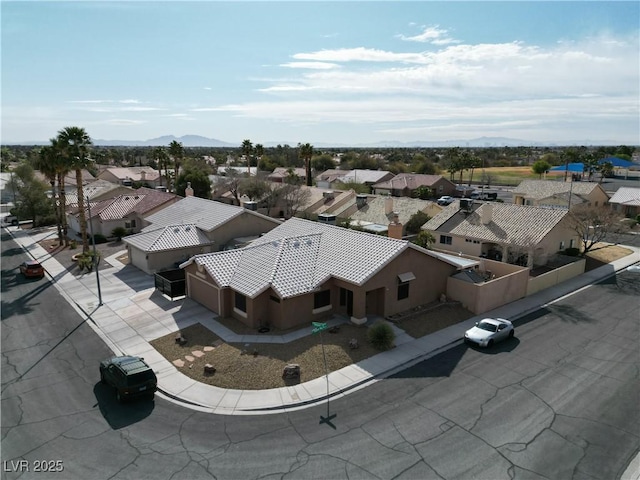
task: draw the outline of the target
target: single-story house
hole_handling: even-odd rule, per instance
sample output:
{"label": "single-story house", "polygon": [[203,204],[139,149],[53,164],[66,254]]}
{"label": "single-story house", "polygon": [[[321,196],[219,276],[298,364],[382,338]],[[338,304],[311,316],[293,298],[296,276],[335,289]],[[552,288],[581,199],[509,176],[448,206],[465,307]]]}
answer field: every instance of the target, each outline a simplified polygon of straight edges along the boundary
{"label": "single-story house", "polygon": [[234,248],[239,243],[238,239],[255,238],[278,226],[281,222],[277,220],[244,208],[191,196],[189,196],[144,219],[149,224],[138,234],[125,237],[123,240],[127,245],[130,263],[147,273],[176,268],[176,264],[184,262],[196,254]]}
{"label": "single-story house", "polygon": [[364,323],[368,317],[393,315],[436,300],[445,292],[448,277],[463,267],[458,262],[405,241],[301,219],[291,218],[245,247],[235,250],[197,255],[180,266],[185,270],[187,295],[221,316],[234,318],[253,329],[267,324],[281,330],[310,323],[335,314],[347,315],[356,323]]}
{"label": "single-story house", "polygon": [[416,189],[420,187],[427,187],[432,190],[434,197],[447,196],[454,196],[456,193],[456,186],[454,183],[440,175],[415,174],[409,173],[400,173],[394,177],[385,181],[377,183],[373,185],[373,193],[398,197],[411,197]]}
{"label": "single-story house", "polygon": [[374,233],[386,233],[393,237],[393,233],[388,226],[395,224],[400,226],[401,230],[397,236],[403,236],[407,234],[406,229],[406,225],[412,216],[418,212],[423,212],[433,217],[443,209],[434,202],[407,197],[395,197],[386,196],[367,196],[365,204],[358,208],[350,215],[351,225],[360,227],[364,230]]}
{"label": "single-story house", "polygon": [[276,167],[274,171],[267,176],[267,180],[278,183],[286,183],[290,177],[297,177],[297,181],[301,183],[306,183],[306,168]]}
{"label": "single-story house", "polygon": [[352,182],[367,185],[371,187],[375,184],[391,179],[394,175],[392,172],[379,170],[358,169],[350,170],[328,169],[316,177],[316,187],[329,189],[336,188],[339,184]]}
{"label": "single-story house", "polygon": [[[154,213],[176,202],[181,198],[174,194],[163,192],[148,188],[142,187],[136,190],[100,201],[91,201],[89,206],[85,200],[85,215],[88,225],[88,233],[100,234],[111,238],[113,229],[117,227],[123,227],[129,232],[138,232],[142,229],[145,217]],[[78,233],[80,229],[77,204],[68,208],[67,217],[69,228]]]}
{"label": "single-story house", "polygon": [[609,199],[609,197],[600,184],[595,182],[569,181],[565,182],[561,180],[523,180],[513,191],[513,203],[517,205],[523,205],[536,206],[550,208],[562,208],[566,209],[570,207],[585,203],[596,207],[605,205]]}
{"label": "single-story house", "polygon": [[640,215],[640,188],[626,187],[620,187],[609,200],[609,203],[614,211],[618,212],[630,218]]}
{"label": "single-story house", "polygon": [[443,250],[496,260],[531,267],[546,264],[550,256],[567,248],[578,247],[579,243],[576,233],[570,228],[570,218],[566,209],[553,209],[493,202],[478,202],[467,198],[452,203],[425,224],[422,229],[433,233],[436,247]]}
{"label": "single-story house", "polygon": [[166,187],[166,180],[160,171],[154,169],[148,166],[143,167],[109,167],[101,171],[98,175],[98,179],[106,180],[110,182],[126,186],[132,186],[135,182],[153,188],[164,185]]}
{"label": "single-story house", "polygon": [[[112,183],[108,181],[99,179],[83,185],[83,194],[86,201],[87,197],[90,201],[97,202],[122,195],[134,195],[135,189],[117,184]],[[75,188],[70,192],[65,188],[65,197],[67,206],[78,204],[78,199],[77,190]]]}

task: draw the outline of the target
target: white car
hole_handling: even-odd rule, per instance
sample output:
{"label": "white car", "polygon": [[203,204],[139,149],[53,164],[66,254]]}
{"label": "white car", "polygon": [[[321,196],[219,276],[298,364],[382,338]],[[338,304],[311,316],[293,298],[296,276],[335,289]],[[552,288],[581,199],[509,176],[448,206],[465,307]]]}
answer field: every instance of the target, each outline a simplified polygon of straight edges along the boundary
{"label": "white car", "polygon": [[640,273],[640,265],[632,265],[626,268],[628,272],[636,273]]}
{"label": "white car", "polygon": [[513,325],[509,320],[498,318],[485,318],[475,324],[475,326],[465,332],[464,339],[465,343],[473,344],[482,347],[490,347],[496,342],[514,337],[515,331]]}
{"label": "white car", "polygon": [[437,200],[437,204],[440,205],[447,205],[451,204],[454,200],[454,198],[450,196],[442,196]]}

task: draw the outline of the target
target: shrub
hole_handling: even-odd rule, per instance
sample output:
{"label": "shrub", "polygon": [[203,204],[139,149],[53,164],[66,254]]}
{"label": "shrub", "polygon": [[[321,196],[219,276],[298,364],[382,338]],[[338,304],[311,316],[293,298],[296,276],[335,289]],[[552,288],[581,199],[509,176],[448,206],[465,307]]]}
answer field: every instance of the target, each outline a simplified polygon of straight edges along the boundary
{"label": "shrub", "polygon": [[117,238],[117,241],[121,241],[123,236],[124,237],[127,233],[127,231],[124,227],[121,226],[114,228],[111,233],[112,235],[113,236]]}
{"label": "shrub", "polygon": [[368,340],[377,350],[388,350],[393,347],[393,345],[395,338],[395,334],[392,327],[385,321],[378,320],[370,327],[367,333]]}
{"label": "shrub", "polygon": [[640,214],[638,214],[635,219],[636,221],[636,223],[640,224]]}
{"label": "shrub", "polygon": [[103,235],[98,233],[93,236],[93,237],[95,244],[100,244],[105,243],[107,242],[107,238]]}
{"label": "shrub", "polygon": [[77,248],[77,244],[76,240],[71,240],[70,243],[70,249],[75,249]]}
{"label": "shrub", "polygon": [[580,254],[580,250],[578,248],[572,247],[570,248],[566,248],[564,252],[565,255],[572,256],[577,256]]}

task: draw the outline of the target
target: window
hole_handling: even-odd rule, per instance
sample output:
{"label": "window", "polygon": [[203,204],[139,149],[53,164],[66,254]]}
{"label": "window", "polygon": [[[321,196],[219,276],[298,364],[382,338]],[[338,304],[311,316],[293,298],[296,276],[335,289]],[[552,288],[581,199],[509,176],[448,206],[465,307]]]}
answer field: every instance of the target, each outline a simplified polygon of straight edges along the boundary
{"label": "window", "polygon": [[340,295],[339,302],[340,306],[345,306],[347,302],[346,298],[347,296],[347,290],[343,288],[340,288]]}
{"label": "window", "polygon": [[318,292],[314,294],[314,309],[316,309],[324,307],[330,305],[330,290],[323,290],[325,291]]}
{"label": "window", "polygon": [[565,243],[566,242],[562,241],[561,240],[559,250],[564,250],[565,248]]}
{"label": "window", "polygon": [[571,239],[570,242],[570,248],[574,248],[575,240],[576,239]]}
{"label": "window", "polygon": [[235,292],[235,308],[236,308],[241,311],[246,313],[246,297],[238,292]]}
{"label": "window", "polygon": [[400,300],[405,299],[409,297],[409,282],[403,282],[398,285],[397,296],[397,300]]}
{"label": "window", "polygon": [[444,189],[443,185],[439,185],[438,188],[438,192],[441,193],[445,190]]}
{"label": "window", "polygon": [[451,245],[452,243],[452,236],[440,235],[440,243],[442,244]]}

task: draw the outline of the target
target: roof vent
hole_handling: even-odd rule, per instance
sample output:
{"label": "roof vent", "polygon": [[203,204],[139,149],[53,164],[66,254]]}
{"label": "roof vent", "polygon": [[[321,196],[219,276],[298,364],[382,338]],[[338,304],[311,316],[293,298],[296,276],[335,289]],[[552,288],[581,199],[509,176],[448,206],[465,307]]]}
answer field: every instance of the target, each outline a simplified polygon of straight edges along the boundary
{"label": "roof vent", "polygon": [[367,195],[365,194],[359,194],[357,195],[356,196],[356,205],[358,209],[362,208],[363,207],[367,204]]}
{"label": "roof vent", "polygon": [[185,229],[186,233],[187,232],[191,230],[191,227],[190,226],[186,226]]}
{"label": "roof vent", "polygon": [[133,198],[137,200],[138,198],[139,200],[139,196],[137,195]]}
{"label": "roof vent", "polygon": [[180,229],[177,227],[175,228],[174,229],[174,233],[179,233]]}
{"label": "roof vent", "polygon": [[294,248],[295,247],[299,247],[300,246],[300,242],[297,240],[296,239],[293,243]]}
{"label": "roof vent", "polygon": [[127,196],[123,198],[125,199],[124,200],[128,201],[128,200],[131,198]]}
{"label": "roof vent", "polygon": [[332,190],[328,190],[323,192],[323,198],[326,200],[330,200],[334,199],[334,193]]}

